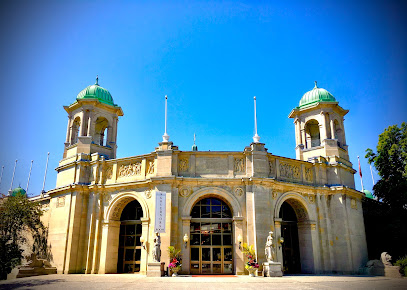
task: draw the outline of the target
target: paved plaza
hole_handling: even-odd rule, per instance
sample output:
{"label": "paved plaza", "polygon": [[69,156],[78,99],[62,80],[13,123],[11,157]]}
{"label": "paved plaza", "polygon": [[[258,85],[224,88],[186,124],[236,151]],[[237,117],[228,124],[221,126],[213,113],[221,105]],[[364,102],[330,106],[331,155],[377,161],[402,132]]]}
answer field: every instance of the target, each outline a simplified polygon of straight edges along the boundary
{"label": "paved plaza", "polygon": [[186,276],[154,278],[131,274],[87,275],[78,274],[64,275],[53,275],[14,279],[0,282],[0,289],[192,289],[204,289],[208,290],[217,289],[314,289],[387,289],[407,289],[407,278],[365,277],[367,276],[336,276],[332,275],[316,276],[295,275],[276,278],[272,278],[240,276],[198,277]]}

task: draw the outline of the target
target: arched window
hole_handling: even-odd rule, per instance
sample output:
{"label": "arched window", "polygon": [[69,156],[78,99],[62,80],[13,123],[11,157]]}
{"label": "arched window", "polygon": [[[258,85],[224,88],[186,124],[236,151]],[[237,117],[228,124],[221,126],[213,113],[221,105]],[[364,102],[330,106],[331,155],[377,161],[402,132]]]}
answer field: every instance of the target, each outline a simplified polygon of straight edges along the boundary
{"label": "arched window", "polygon": [[307,122],[306,127],[306,138],[307,148],[310,148],[320,146],[320,136],[319,125],[318,121],[314,120],[311,120]]}
{"label": "arched window", "polygon": [[80,129],[81,122],[79,117],[76,117],[73,122],[71,129],[71,144],[75,144],[79,141],[78,140]]}
{"label": "arched window", "polygon": [[107,129],[109,124],[106,118],[102,117],[98,117],[96,121],[95,128],[95,143],[102,146],[106,146],[107,144],[107,139],[106,141],[107,133]]}

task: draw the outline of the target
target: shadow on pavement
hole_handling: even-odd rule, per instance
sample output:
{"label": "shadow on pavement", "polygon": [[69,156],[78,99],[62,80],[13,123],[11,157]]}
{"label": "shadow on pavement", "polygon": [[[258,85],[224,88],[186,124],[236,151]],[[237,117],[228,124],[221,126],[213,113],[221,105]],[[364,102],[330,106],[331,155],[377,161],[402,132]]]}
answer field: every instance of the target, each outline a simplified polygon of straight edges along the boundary
{"label": "shadow on pavement", "polygon": [[25,279],[20,281],[18,280],[14,280],[7,283],[1,284],[0,283],[0,288],[3,289],[16,289],[24,287],[25,288],[30,288],[39,286],[55,284],[56,283],[65,282],[65,280],[63,279],[38,280],[27,280]]}

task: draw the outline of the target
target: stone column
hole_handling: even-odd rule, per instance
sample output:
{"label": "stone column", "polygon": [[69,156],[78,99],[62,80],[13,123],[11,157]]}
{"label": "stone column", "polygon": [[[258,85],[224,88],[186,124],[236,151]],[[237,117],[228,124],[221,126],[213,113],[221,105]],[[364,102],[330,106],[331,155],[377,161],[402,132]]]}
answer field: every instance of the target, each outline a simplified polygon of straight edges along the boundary
{"label": "stone column", "polygon": [[321,143],[322,145],[322,141],[328,138],[328,133],[326,121],[326,113],[322,111],[320,114],[321,116],[320,134]]}
{"label": "stone column", "polygon": [[141,274],[146,275],[147,271],[148,256],[148,252],[150,244],[148,240],[149,236],[149,218],[141,218],[142,226],[142,237],[144,237],[145,241],[144,245],[145,247],[146,248],[142,247],[141,252],[140,271]]}
{"label": "stone column", "polygon": [[308,148],[307,146],[307,142],[305,130],[305,124],[304,127],[301,131],[302,141],[303,146],[304,144],[304,148]]}
{"label": "stone column", "polygon": [[100,259],[99,274],[117,273],[118,252],[119,242],[120,225],[120,221],[109,220],[108,222],[104,222],[102,228],[102,233],[101,250]]}
{"label": "stone column", "polygon": [[334,120],[333,118],[330,118],[330,123],[331,135],[331,139],[337,139],[335,135],[335,131]]}
{"label": "stone column", "polygon": [[[190,237],[191,239],[190,232],[190,226],[191,216],[185,216],[187,217],[182,217],[182,233],[181,231],[182,240],[181,244],[182,244],[181,248],[182,252],[182,268],[181,270],[183,274],[189,274],[190,272]],[[185,235],[189,236],[189,240],[186,246],[185,245],[183,241],[184,234]]]}
{"label": "stone column", "polygon": [[279,262],[281,263],[282,271],[283,269],[283,258],[282,247],[278,244],[278,240],[281,236],[281,225],[282,219],[280,218],[275,218],[274,221],[274,227],[275,231],[274,236],[274,241],[276,241],[276,254],[277,262]]}
{"label": "stone column", "polygon": [[304,143],[302,143],[301,129],[300,125],[300,121],[297,117],[295,120],[296,134],[296,144],[297,146]]}
{"label": "stone column", "polygon": [[72,121],[72,117],[70,116],[68,116],[67,132],[66,135],[66,146],[70,143],[71,129],[72,131],[71,125]]}
{"label": "stone column", "polygon": [[87,136],[91,136],[92,132],[91,129],[93,116],[93,112],[91,111],[90,111],[88,116],[87,129]]}
{"label": "stone column", "polygon": [[244,237],[243,230],[243,217],[240,217],[236,216],[234,217],[233,218],[233,227],[234,241],[233,245],[234,251],[234,270],[236,275],[244,275],[244,258],[243,253],[241,249],[239,249],[239,244],[238,240],[239,234],[242,238]]}

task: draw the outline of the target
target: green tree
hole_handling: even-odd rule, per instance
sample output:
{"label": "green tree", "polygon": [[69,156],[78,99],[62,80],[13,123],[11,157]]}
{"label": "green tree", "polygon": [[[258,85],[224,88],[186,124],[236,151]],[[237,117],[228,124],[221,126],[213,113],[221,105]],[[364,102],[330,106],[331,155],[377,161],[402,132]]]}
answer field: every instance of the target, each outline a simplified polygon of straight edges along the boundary
{"label": "green tree", "polygon": [[374,163],[374,166],[378,172],[380,179],[373,187],[374,195],[387,204],[394,210],[398,211],[403,209],[407,209],[407,123],[403,122],[399,128],[397,125],[389,126],[383,133],[379,135],[379,140],[376,153],[371,148],[366,150],[367,154],[365,156],[370,164]]}
{"label": "green tree", "polygon": [[31,234],[34,242],[33,251],[37,254],[43,256],[47,254],[46,243],[44,247],[44,237],[46,241],[46,229],[40,219],[42,214],[41,205],[37,202],[32,202],[24,195],[17,194],[16,196],[2,196],[0,199],[0,279],[7,279],[7,274],[10,273],[13,268],[21,263],[22,255],[23,251],[21,246],[25,243],[27,243],[27,236]]}

